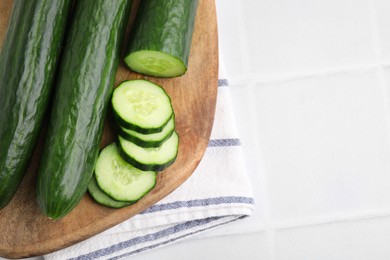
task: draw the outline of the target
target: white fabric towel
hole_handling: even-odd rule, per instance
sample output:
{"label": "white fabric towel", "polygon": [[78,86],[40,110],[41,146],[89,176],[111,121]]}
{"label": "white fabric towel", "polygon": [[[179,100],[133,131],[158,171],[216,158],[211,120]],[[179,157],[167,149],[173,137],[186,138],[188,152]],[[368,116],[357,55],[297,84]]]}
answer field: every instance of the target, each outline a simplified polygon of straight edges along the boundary
{"label": "white fabric towel", "polygon": [[254,206],[253,192],[246,171],[241,149],[241,145],[234,122],[234,118],[228,82],[224,75],[224,67],[220,65],[220,72],[215,119],[210,141],[203,158],[196,170],[188,180],[168,196],[143,212],[116,226],[82,242],[61,250],[44,256],[47,259],[119,259],[170,244],[207,230],[250,216]]}

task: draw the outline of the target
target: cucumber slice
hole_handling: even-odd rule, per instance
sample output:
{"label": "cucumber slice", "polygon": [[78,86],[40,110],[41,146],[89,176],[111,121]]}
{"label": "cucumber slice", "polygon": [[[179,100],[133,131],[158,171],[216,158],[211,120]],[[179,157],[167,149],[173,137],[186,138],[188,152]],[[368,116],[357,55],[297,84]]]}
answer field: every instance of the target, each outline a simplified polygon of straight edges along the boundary
{"label": "cucumber slice", "polygon": [[122,156],[127,162],[131,164],[135,167],[145,171],[150,170],[157,171],[161,171],[165,169],[173,163],[176,159],[178,151],[179,139],[178,135],[175,130],[170,138],[163,143],[160,147],[152,148],[145,148],[138,146],[132,142],[126,140],[122,137],[118,136],[118,144],[119,151]]}
{"label": "cucumber slice", "polygon": [[141,0],[139,6],[129,39],[124,61],[131,70],[147,75],[157,77],[177,77],[185,74],[187,70],[193,35],[196,15],[198,6],[198,0],[168,0],[164,1],[148,0]]}
{"label": "cucumber slice", "polygon": [[162,87],[147,80],[130,80],[122,82],[114,91],[111,102],[113,107],[115,117],[119,125],[125,128],[145,134],[156,133],[161,132],[173,115],[173,110],[170,98]]}
{"label": "cucumber slice", "polygon": [[102,191],[115,200],[119,201],[136,202],[150,191],[155,186],[157,174],[155,171],[142,171],[127,163],[120,155],[116,144],[112,143],[102,150],[96,162],[95,173],[97,183]]}
{"label": "cucumber slice", "polygon": [[125,139],[132,142],[141,147],[158,147],[164,142],[171,136],[175,129],[174,115],[169,121],[168,123],[160,133],[144,134],[138,133],[138,132],[121,127],[119,127],[119,135],[120,135]]}
{"label": "cucumber slice", "polygon": [[92,198],[98,203],[104,206],[110,207],[113,208],[121,208],[132,204],[135,202],[119,201],[115,200],[102,191],[98,185],[96,180],[95,177],[92,177],[90,182],[88,186],[88,190]]}
{"label": "cucumber slice", "polygon": [[147,50],[141,50],[130,54],[125,58],[125,62],[132,70],[145,75],[150,75],[158,77],[174,77],[179,76],[185,74],[187,68],[181,60],[169,54],[157,51]]}

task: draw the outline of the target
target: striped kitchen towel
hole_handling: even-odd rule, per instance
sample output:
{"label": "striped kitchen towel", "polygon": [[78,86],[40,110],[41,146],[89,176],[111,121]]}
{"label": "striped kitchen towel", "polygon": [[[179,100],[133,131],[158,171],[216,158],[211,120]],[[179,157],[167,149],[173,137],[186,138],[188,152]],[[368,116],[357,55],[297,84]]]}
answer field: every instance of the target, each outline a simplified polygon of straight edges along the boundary
{"label": "striped kitchen towel", "polygon": [[215,119],[210,141],[203,158],[196,170],[185,183],[169,195],[156,204],[128,220],[108,230],[82,242],[62,250],[46,255],[45,259],[115,259],[128,258],[133,255],[189,238],[204,231],[236,221],[251,215],[254,205],[254,201],[251,186],[246,171],[241,149],[241,144],[236,131],[228,81],[224,76],[224,70],[221,66],[219,83]]}

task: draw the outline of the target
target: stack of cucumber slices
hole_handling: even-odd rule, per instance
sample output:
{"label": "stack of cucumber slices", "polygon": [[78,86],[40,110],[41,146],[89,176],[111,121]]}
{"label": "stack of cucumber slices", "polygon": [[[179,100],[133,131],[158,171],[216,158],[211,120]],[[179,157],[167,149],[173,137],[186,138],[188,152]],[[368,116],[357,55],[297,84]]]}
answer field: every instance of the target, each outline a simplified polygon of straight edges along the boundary
{"label": "stack of cucumber slices", "polygon": [[175,117],[170,98],[163,88],[147,80],[130,80],[122,83],[114,90],[111,101],[114,114],[118,127],[118,141],[107,146],[101,151],[96,163],[94,175],[88,187],[89,192],[95,201],[105,206],[119,208],[133,204],[149,192],[156,185],[157,172],[165,169],[171,165],[176,159],[178,151],[179,138],[175,128]]}

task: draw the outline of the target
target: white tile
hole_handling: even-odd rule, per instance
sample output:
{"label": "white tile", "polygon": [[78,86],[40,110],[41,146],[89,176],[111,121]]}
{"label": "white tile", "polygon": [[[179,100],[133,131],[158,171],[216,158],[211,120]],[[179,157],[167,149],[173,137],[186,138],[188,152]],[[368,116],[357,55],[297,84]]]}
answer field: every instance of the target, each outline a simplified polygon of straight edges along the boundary
{"label": "white tile", "polygon": [[[387,95],[387,99],[389,100],[388,102],[390,102],[390,72],[390,67],[384,67],[383,72],[384,73],[385,89]],[[390,110],[390,107],[389,108]]]}
{"label": "white tile", "polygon": [[257,111],[258,136],[263,153],[271,211],[273,220],[286,220],[303,219],[376,209],[390,209],[390,149],[388,140],[383,89],[376,71],[364,73],[339,74],[325,77],[314,77],[288,81],[272,85],[258,85],[253,94],[258,101]]}
{"label": "white tile", "polygon": [[[245,32],[243,31],[241,10],[240,12],[241,2],[233,0],[217,0],[216,3],[218,25],[219,47],[220,54],[223,60],[225,60],[226,70],[230,79],[243,75],[246,71],[247,66],[246,64],[245,57],[247,50],[245,42],[243,40],[245,37]],[[230,7],[235,6],[235,9]]]}
{"label": "white tile", "polygon": [[[259,1],[253,0],[243,2],[243,18],[248,48],[246,52],[250,54],[248,71],[255,74],[289,73],[348,66],[357,64],[370,63],[377,59],[373,50],[372,29],[368,5],[366,0],[329,0],[323,1],[301,0],[265,0]],[[236,34],[234,26],[230,34]],[[237,38],[238,42],[243,41]]]}
{"label": "white tile", "polygon": [[252,112],[256,101],[253,97],[253,87],[248,84],[238,85],[231,84],[230,88],[231,96],[235,114],[235,119],[242,146],[243,153],[249,178],[252,184],[255,202],[255,208],[252,216],[246,220],[245,225],[252,225],[252,229],[258,230],[263,229],[267,224],[267,218],[268,210],[266,194],[267,194],[264,168],[262,164],[262,160],[259,160],[259,156],[261,152],[255,142],[258,134],[256,131],[256,114]]}
{"label": "white tile", "polygon": [[353,259],[356,260],[385,260],[389,259],[390,253],[390,248],[387,243],[390,239],[390,218],[379,218],[375,219],[335,223],[282,230],[275,232],[275,260],[300,260],[304,259],[327,260]]}
{"label": "white tile", "polygon": [[268,239],[265,233],[260,232],[258,233],[247,234],[232,236],[228,236],[203,239],[193,239],[190,241],[184,241],[148,252],[124,259],[135,260],[147,260],[151,259],[168,260],[177,259],[196,260],[200,259],[209,260],[235,260],[239,259],[252,260],[265,260],[269,259]]}
{"label": "white tile", "polygon": [[390,2],[387,0],[375,0],[375,8],[377,27],[380,40],[380,44],[382,56],[382,60],[385,61],[390,62],[390,34],[387,32],[389,31],[390,19],[389,12],[390,14]]}

